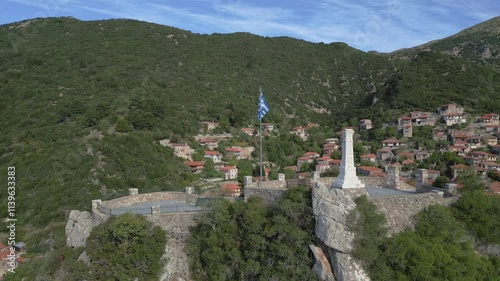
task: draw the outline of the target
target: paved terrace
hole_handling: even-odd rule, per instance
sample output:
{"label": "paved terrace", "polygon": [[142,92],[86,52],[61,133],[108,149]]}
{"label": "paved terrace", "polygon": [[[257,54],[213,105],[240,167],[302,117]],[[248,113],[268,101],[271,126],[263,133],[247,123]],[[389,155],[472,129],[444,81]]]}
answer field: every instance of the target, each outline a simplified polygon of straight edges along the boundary
{"label": "paved terrace", "polygon": [[414,191],[398,190],[385,188],[377,187],[366,187],[366,190],[369,196],[369,197],[374,198],[380,197],[401,196],[412,196],[418,194],[418,193]]}

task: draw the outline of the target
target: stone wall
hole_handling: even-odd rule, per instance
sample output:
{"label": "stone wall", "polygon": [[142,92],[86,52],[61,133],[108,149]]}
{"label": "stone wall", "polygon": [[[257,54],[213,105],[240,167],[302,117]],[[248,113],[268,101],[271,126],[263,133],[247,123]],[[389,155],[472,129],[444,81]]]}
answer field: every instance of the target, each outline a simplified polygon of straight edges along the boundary
{"label": "stone wall", "polygon": [[106,208],[113,209],[130,206],[146,202],[154,201],[173,200],[181,201],[193,204],[195,204],[198,197],[196,195],[179,192],[155,192],[151,193],[132,195],[126,196],[106,201],[102,201],[101,205]]}
{"label": "stone wall", "polygon": [[413,228],[415,224],[415,215],[427,207],[434,204],[449,205],[455,201],[458,197],[443,198],[442,194],[438,194],[433,192],[402,196],[380,197],[374,198],[368,197],[368,199],[376,205],[378,210],[386,216],[389,232],[391,235],[402,231],[407,228]]}
{"label": "stone wall", "polygon": [[263,198],[265,202],[270,203],[277,200],[279,198],[286,192],[287,188],[275,188],[255,187],[246,187],[244,190],[244,197],[245,203],[249,198],[253,196],[259,196]]}

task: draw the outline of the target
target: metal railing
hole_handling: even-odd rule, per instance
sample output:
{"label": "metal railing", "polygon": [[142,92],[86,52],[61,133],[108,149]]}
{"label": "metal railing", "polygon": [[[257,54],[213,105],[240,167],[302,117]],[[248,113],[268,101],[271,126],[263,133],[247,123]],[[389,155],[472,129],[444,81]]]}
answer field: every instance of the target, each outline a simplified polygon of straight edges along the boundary
{"label": "metal railing", "polygon": [[[210,208],[214,203],[218,202],[224,198],[218,197],[198,197],[195,204],[191,204],[187,203],[183,204],[167,204],[165,205],[159,204],[159,209],[160,213],[169,213],[192,212],[197,212],[206,209]],[[111,215],[120,215],[126,213],[138,214],[143,215],[152,215],[152,206],[123,207],[115,209],[112,209],[105,207],[98,203],[97,208],[101,213]]]}

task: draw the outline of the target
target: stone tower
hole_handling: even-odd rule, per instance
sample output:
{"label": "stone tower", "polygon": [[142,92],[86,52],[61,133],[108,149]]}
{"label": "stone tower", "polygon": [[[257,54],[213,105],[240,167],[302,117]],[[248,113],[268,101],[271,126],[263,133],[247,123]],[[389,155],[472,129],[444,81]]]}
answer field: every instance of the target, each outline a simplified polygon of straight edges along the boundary
{"label": "stone tower", "polygon": [[356,169],[354,163],[353,141],[353,137],[354,131],[348,128],[343,131],[342,136],[342,158],[340,171],[339,175],[333,183],[331,188],[339,188],[343,189],[354,188],[365,188],[364,184],[360,181],[356,174]]}

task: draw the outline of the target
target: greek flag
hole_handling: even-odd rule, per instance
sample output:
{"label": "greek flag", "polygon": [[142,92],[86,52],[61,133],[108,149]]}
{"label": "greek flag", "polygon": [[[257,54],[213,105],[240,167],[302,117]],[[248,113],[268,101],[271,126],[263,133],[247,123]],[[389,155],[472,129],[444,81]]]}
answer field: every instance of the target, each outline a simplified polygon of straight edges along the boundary
{"label": "greek flag", "polygon": [[269,106],[265,100],[265,99],[262,93],[262,88],[260,88],[259,104],[258,109],[258,119],[259,121],[262,120],[269,110]]}

